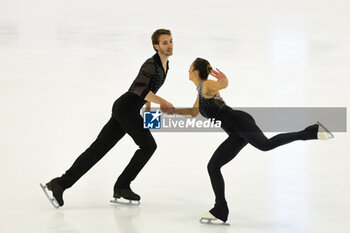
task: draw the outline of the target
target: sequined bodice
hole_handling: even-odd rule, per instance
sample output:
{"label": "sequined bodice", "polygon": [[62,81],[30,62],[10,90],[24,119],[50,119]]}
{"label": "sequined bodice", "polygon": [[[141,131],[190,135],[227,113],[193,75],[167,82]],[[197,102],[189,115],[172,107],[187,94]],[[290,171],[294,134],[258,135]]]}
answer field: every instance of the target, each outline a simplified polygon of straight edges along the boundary
{"label": "sequined bodice", "polygon": [[219,99],[214,97],[220,97],[216,95],[207,95],[205,96],[210,96],[209,98],[204,96],[202,92],[203,84],[204,81],[203,81],[197,86],[197,90],[199,95],[199,110],[201,114],[202,115],[207,118],[218,118],[218,114],[219,114],[221,109],[225,104],[225,103],[221,97]]}

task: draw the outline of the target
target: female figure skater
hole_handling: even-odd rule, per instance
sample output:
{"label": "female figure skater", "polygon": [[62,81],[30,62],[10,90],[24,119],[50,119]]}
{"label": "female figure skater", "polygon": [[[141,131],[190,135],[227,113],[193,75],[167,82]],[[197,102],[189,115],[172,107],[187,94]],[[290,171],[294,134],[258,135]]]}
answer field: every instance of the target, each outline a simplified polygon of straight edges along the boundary
{"label": "female figure skater", "polygon": [[[211,223],[219,218],[225,225],[227,220],[229,211],[224,192],[224,180],[220,170],[222,166],[226,164],[234,158],[239,152],[248,143],[260,150],[265,151],[271,150],[277,147],[297,140],[328,139],[334,136],[319,123],[309,126],[303,130],[296,132],[279,134],[271,138],[267,138],[256,124],[252,116],[243,111],[233,109],[226,105],[222,98],[220,97],[219,90],[226,88],[228,85],[228,81],[224,73],[219,70],[213,70],[208,61],[198,58],[192,64],[189,71],[189,79],[197,86],[198,96],[193,108],[181,109],[174,109],[175,114],[196,116],[199,112],[205,117],[221,121],[221,126],[228,135],[228,138],[216,149],[207,166],[211,182],[215,195],[215,206],[209,212],[204,214],[201,219],[201,223]],[[218,80],[207,80],[209,73]]]}
{"label": "female figure skater", "polygon": [[[171,32],[165,29],[159,29],[153,33],[152,38],[153,47],[157,53],[143,64],[138,75],[127,92],[118,98],[114,103],[112,110],[112,115],[110,119],[102,129],[97,138],[86,151],[81,154],[75,161],[71,167],[60,177],[55,178],[48,182],[45,186],[41,184],[43,190],[50,201],[56,208],[64,205],[63,196],[63,192],[69,188],[104,156],[126,133],[130,135],[139,148],[135,153],[131,160],[114,185],[114,196],[116,203],[118,198],[122,197],[131,201],[140,201],[140,196],[131,191],[130,184],[145,165],[155,151],[157,146],[153,137],[148,129],[143,129],[143,119],[139,113],[141,108],[147,101],[146,108],[150,109],[150,101],[158,104],[171,113],[173,105],[164,99],[156,95],[157,92],[164,82],[169,68],[168,63],[168,57],[172,55],[173,51],[173,42]],[[52,192],[53,198],[49,196],[47,190]]]}

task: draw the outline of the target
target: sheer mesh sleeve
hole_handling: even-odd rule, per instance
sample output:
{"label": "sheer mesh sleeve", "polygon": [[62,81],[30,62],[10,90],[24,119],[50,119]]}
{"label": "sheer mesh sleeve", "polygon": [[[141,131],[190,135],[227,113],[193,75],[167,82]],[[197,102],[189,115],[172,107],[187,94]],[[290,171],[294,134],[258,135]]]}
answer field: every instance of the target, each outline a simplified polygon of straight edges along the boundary
{"label": "sheer mesh sleeve", "polygon": [[139,96],[140,96],[143,100],[150,90],[150,85],[149,85],[151,80],[155,74],[156,73],[155,64],[151,62],[147,62],[145,63],[144,63],[139,72],[139,73],[129,89],[129,91]]}

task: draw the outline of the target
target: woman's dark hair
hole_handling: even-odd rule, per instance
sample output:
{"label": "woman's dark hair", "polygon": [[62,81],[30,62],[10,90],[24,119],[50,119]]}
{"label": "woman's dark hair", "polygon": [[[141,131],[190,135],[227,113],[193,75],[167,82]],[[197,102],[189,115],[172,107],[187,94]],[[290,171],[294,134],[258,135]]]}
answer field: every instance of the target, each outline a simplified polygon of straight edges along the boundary
{"label": "woman's dark hair", "polygon": [[203,80],[207,80],[209,74],[212,69],[211,65],[210,64],[207,60],[201,58],[197,58],[193,63],[193,71],[196,70],[200,71],[199,72],[199,77]]}

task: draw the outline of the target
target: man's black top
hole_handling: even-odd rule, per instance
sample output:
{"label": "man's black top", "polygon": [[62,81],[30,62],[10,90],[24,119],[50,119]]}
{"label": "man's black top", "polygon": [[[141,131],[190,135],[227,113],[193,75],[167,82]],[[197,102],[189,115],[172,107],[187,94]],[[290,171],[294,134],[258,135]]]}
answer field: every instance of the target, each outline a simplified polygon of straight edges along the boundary
{"label": "man's black top", "polygon": [[151,91],[155,94],[163,84],[166,78],[169,68],[169,61],[167,61],[167,68],[165,72],[160,58],[157,52],[156,54],[147,60],[145,62],[140,69],[139,73],[134,81],[128,91],[135,94],[144,100],[145,96]]}

